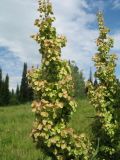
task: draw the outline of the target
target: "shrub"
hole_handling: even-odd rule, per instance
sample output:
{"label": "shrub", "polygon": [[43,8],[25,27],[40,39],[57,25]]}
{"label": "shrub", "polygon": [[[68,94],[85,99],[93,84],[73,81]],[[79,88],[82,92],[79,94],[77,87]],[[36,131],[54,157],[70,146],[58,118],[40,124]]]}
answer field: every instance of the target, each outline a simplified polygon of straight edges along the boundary
{"label": "shrub", "polygon": [[73,129],[69,127],[69,121],[73,113],[76,109],[76,104],[72,96],[73,86],[70,67],[67,61],[61,59],[61,48],[66,45],[66,37],[57,35],[56,28],[52,26],[52,22],[54,22],[55,18],[53,15],[52,6],[49,1],[41,0],[39,2],[39,6],[38,10],[40,13],[40,19],[35,20],[35,24],[39,29],[39,33],[31,37],[36,40],[40,46],[40,50],[39,50],[42,55],[42,64],[40,68],[36,69],[34,68],[30,71],[28,73],[29,85],[34,89],[36,99],[32,102],[32,111],[35,112],[35,120],[32,132],[32,136],[38,147],[42,149],[54,159],[63,160],[77,159],[86,160],[90,159],[91,154],[92,150],[91,144],[88,139],[84,134],[77,135]]}
{"label": "shrub", "polygon": [[88,85],[88,89],[89,87],[88,93],[91,103],[94,107],[96,111],[96,115],[95,120],[93,126],[93,131],[95,138],[95,142],[97,142],[97,139],[100,138],[100,143],[99,148],[98,159],[100,160],[104,159],[105,160],[118,160],[117,153],[118,155],[118,136],[119,138],[118,131],[118,117],[116,112],[116,108],[117,108],[116,104],[117,84],[118,86],[117,80],[115,74],[115,68],[116,64],[115,62],[117,58],[115,54],[109,54],[110,48],[114,47],[113,46],[113,39],[108,36],[109,29],[108,28],[104,26],[103,14],[100,12],[98,13],[99,33],[100,31],[99,36],[97,40],[98,51],[93,58],[93,60],[95,64],[96,69],[95,76],[99,81],[99,82],[96,87],[91,83],[89,81]]}

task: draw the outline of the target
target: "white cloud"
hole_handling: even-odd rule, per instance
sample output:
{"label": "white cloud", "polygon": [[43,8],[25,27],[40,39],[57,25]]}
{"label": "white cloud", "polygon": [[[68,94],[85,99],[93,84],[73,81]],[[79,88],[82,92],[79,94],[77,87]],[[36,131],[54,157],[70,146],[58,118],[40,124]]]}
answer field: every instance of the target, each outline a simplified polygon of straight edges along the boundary
{"label": "white cloud", "polygon": [[97,37],[98,33],[96,29],[94,28],[95,29],[90,28],[90,26],[92,23],[93,25],[96,20],[96,15],[91,13],[89,13],[85,10],[89,9],[89,7],[86,1],[82,1],[76,0],[74,1],[70,0],[69,3],[66,1],[65,0],[65,4],[63,0],[59,1],[59,3],[55,0],[53,0],[53,3],[56,17],[57,17],[55,24],[59,33],[66,35],[66,36],[68,40],[67,46],[64,48],[62,53],[63,58],[68,59],[75,60],[77,63],[80,69],[83,69],[84,71],[85,76],[88,77],[89,67],[92,66],[91,60],[92,56],[96,51],[96,48],[95,41]]}
{"label": "white cloud", "polygon": [[[25,0],[27,1],[19,0],[1,0],[0,11],[1,9],[0,28],[0,46],[4,46],[8,47],[11,52],[16,56],[17,55],[20,59],[23,62],[27,62],[32,65],[34,64],[38,64],[40,61],[40,56],[38,52],[38,47],[36,43],[31,38],[30,40],[30,35],[36,32],[37,31],[34,26],[34,21],[36,17],[37,19],[38,14],[37,13],[37,2],[32,0]],[[68,0],[64,1],[64,0],[59,1],[55,0],[51,0],[53,4],[56,18],[57,19],[55,23],[54,23],[59,33],[62,34],[66,35],[68,40],[67,47],[63,49],[63,57],[67,59],[72,59],[78,62],[80,61],[79,66],[82,68],[80,69],[84,68],[84,62],[85,64],[87,59],[89,65],[91,55],[90,54],[94,49],[95,45],[94,44],[94,40],[96,36],[96,31],[93,30],[88,28],[89,24],[94,22],[95,20],[95,15],[91,13],[88,14],[85,10],[85,9],[90,8],[85,0],[78,1],[80,0]],[[13,86],[13,82],[11,85]],[[90,47],[89,49],[87,48]]]}
{"label": "white cloud", "polygon": [[114,40],[114,46],[115,50],[119,51],[120,49],[120,31],[115,31],[117,32],[112,35],[112,36]]}
{"label": "white cloud", "polygon": [[[63,34],[67,37],[68,41],[67,46],[63,50],[62,57],[68,59],[75,60],[81,69],[84,69],[85,76],[88,77],[89,68],[92,64],[91,59],[92,55],[96,52],[96,46],[95,41],[99,32],[95,28],[91,28],[91,24],[94,24],[96,21],[96,15],[91,12],[86,12],[91,8],[95,8],[99,4],[96,2],[94,2],[94,5],[89,4],[87,0],[59,0],[61,1],[55,0],[51,0],[53,4],[56,20],[54,24],[56,26],[58,33]],[[1,14],[0,19],[0,46],[4,46],[8,47],[11,52],[19,57],[22,62],[28,62],[29,65],[37,64],[40,63],[40,56],[38,52],[38,45],[29,37],[37,31],[34,26],[34,20],[38,17],[37,10],[38,6],[36,0],[1,0],[0,10]],[[15,87],[16,83],[18,82],[19,76],[14,76],[11,80],[11,87]],[[100,0],[99,3],[104,8],[102,1]]]}
{"label": "white cloud", "polygon": [[120,9],[120,0],[114,0],[113,3],[113,9]]}
{"label": "white cloud", "polygon": [[29,0],[24,1],[18,0],[10,0],[12,1],[6,0],[1,0],[0,11],[1,9],[1,16],[2,18],[0,20],[0,46],[4,46],[8,47],[11,52],[19,57],[20,57],[21,61],[33,62],[35,64],[39,62],[38,59],[39,55],[34,53],[37,53],[37,47],[30,37],[31,34],[35,32],[34,24],[34,20],[37,15],[36,13],[37,3],[33,2],[32,0],[28,1]]}

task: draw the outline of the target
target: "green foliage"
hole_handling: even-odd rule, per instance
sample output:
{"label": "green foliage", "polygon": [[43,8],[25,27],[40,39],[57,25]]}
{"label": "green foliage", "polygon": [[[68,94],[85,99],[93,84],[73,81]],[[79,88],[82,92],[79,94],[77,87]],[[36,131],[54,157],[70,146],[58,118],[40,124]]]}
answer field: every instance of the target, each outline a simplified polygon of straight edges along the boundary
{"label": "green foliage", "polygon": [[36,116],[34,123],[33,128],[31,135],[36,143],[37,141],[37,146],[41,148],[54,159],[61,160],[76,159],[86,160],[90,159],[92,153],[92,149],[91,144],[85,134],[79,134],[81,135],[76,134],[74,130],[70,128],[68,123],[72,115],[75,111],[77,106],[73,98],[73,86],[70,66],[67,61],[61,59],[61,48],[66,45],[66,37],[57,35],[56,28],[52,26],[52,22],[54,22],[55,18],[53,14],[51,2],[44,0],[39,1],[39,6],[38,10],[40,13],[40,19],[35,20],[35,24],[39,29],[39,33],[31,37],[36,40],[40,46],[40,50],[39,50],[42,55],[42,64],[41,68],[35,69],[34,68],[28,72],[28,77],[30,86],[34,89],[36,99],[32,104],[32,110]]}
{"label": "green foliage", "polygon": [[85,83],[82,71],[79,71],[79,69],[75,63],[75,62],[72,61],[71,63],[69,60],[69,64],[71,68],[72,73],[71,73],[74,85],[74,94],[75,98],[79,98],[77,99],[81,98],[85,98],[86,97],[85,88]]}
{"label": "green foliage", "polygon": [[14,105],[22,103],[28,102],[33,100],[33,92],[32,87],[31,89],[28,85],[28,80],[26,75],[27,73],[27,65],[28,64],[24,63],[23,72],[21,83],[21,86],[17,85],[16,91],[14,93],[14,90],[10,91],[9,88],[9,78],[8,73],[4,79],[2,76],[2,69],[0,69],[0,106],[13,105]]}
{"label": "green foliage", "polygon": [[97,139],[100,138],[100,143],[99,147],[98,158],[99,160],[103,159],[108,160],[118,160],[117,154],[118,152],[118,130],[119,126],[118,121],[118,117],[116,113],[116,97],[115,99],[117,92],[117,81],[115,75],[115,67],[116,65],[115,60],[117,59],[115,54],[109,54],[110,48],[113,47],[113,39],[106,35],[109,31],[109,29],[104,26],[104,22],[102,13],[101,12],[98,14],[99,32],[99,36],[97,40],[98,52],[93,58],[93,60],[95,64],[96,69],[95,76],[99,81],[99,82],[96,87],[91,83],[89,81],[88,86],[89,88],[88,93],[91,103],[94,107],[96,111],[96,115],[95,120],[93,126],[93,132],[97,143]]}
{"label": "green foliage", "polygon": [[4,80],[2,77],[2,71],[0,68],[0,106],[3,105],[8,105],[10,100],[9,84],[9,78],[8,73],[5,78]]}
{"label": "green foliage", "polygon": [[115,98],[116,100],[115,106],[119,111],[120,107],[120,82],[117,78],[117,87],[116,96]]}
{"label": "green foliage", "polygon": [[9,87],[9,77],[7,73],[5,80],[4,87],[4,97],[3,102],[4,100],[4,105],[8,105],[10,100],[10,96]]}
{"label": "green foliage", "polygon": [[33,120],[33,115],[30,110],[29,105],[30,104],[26,104],[24,105],[4,107],[0,107],[0,160],[49,160],[51,159],[46,157],[42,152],[35,149],[35,147],[29,137],[29,133],[31,129],[31,124]]}
{"label": "green foliage", "polygon": [[19,98],[18,95],[18,87],[20,86],[17,85],[16,93],[15,94],[13,88],[12,91],[10,93],[10,100],[9,105],[16,105],[20,104]]}
{"label": "green foliage", "polygon": [[28,64],[24,63],[23,71],[21,83],[20,90],[20,102],[24,103],[28,101],[28,82],[26,74],[27,74],[27,65]]}
{"label": "green foliage", "polygon": [[[3,95],[2,94],[2,69],[0,67],[0,95]],[[2,105],[2,97],[0,96],[0,105]]]}
{"label": "green foliage", "polygon": [[[25,103],[29,101],[32,101],[33,99],[33,91],[28,85],[27,70],[27,63],[24,63],[22,77],[20,88],[20,91],[18,87],[16,93],[16,98],[19,99],[20,103]],[[21,93],[18,93],[19,92]]]}
{"label": "green foliage", "polygon": [[97,79],[95,78],[94,82],[94,86],[97,87],[98,83]]}
{"label": "green foliage", "polygon": [[19,103],[20,101],[20,90],[19,85],[17,85],[16,92],[15,94],[17,102]]}
{"label": "green foliage", "polygon": [[[0,160],[51,160],[51,158],[46,155],[42,153],[42,150],[37,150],[35,149],[35,145],[33,145],[32,139],[29,138],[29,134],[31,129],[31,124],[34,119],[34,115],[31,111],[31,108],[28,106],[31,104],[23,104],[25,105],[20,105],[5,107],[0,107]],[[85,132],[90,134],[90,124],[92,123],[92,119],[90,118],[93,114],[93,108],[89,105],[88,101],[84,99],[85,100],[79,100],[78,102],[79,106],[83,106],[77,108],[77,112],[74,113],[70,122],[70,126],[75,128],[79,132]]]}
{"label": "green foliage", "polygon": [[89,77],[88,82],[89,80],[92,84],[93,81],[93,78],[91,66],[90,69]]}

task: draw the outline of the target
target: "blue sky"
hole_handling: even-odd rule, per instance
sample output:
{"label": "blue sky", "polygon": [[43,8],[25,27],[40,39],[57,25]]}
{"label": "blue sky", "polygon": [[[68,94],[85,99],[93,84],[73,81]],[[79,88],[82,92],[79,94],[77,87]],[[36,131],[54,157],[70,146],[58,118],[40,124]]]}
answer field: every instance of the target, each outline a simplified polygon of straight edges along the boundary
{"label": "blue sky", "polygon": [[[117,77],[120,78],[120,18],[119,20],[120,14],[120,0],[50,0],[53,4],[55,16],[56,16],[56,20],[54,24],[57,29],[59,34],[64,34],[68,40],[67,45],[62,51],[62,58],[66,59],[74,60],[82,71],[83,70],[85,78],[88,78],[90,65],[93,69],[93,62],[91,61],[92,57],[96,52],[96,46],[95,42],[98,35],[97,23],[96,18],[96,14],[98,10],[103,10],[105,18],[105,23],[111,30],[110,34],[114,39],[114,47],[111,51],[117,53],[119,60],[118,58],[116,73]],[[3,70],[4,76],[7,72],[10,77],[10,88],[16,88],[17,83],[20,83],[22,71],[23,63],[27,61],[29,68],[33,65],[36,66],[40,63],[41,57],[38,51],[39,46],[29,36],[37,32],[37,30],[34,26],[34,21],[38,16],[37,9],[38,5],[37,4],[37,0],[1,0],[0,7],[0,66]]]}

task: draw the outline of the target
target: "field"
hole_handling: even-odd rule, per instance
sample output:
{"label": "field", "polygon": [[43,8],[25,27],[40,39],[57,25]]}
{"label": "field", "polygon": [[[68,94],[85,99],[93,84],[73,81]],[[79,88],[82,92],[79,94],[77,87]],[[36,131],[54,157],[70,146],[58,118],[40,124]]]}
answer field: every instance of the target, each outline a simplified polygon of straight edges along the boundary
{"label": "field", "polygon": [[[29,135],[30,135],[31,130],[32,126],[32,122],[34,119],[34,115],[31,111],[30,103],[25,105],[14,106],[4,107],[0,107],[0,160],[47,160],[51,158],[46,157],[40,150],[36,150],[35,145]],[[78,103],[78,108],[76,112],[73,116],[70,123],[71,126],[76,129],[77,132],[85,132],[89,135],[91,133],[90,126],[92,119],[91,117],[94,116],[94,111],[92,107],[89,104],[87,100],[79,100]]]}

